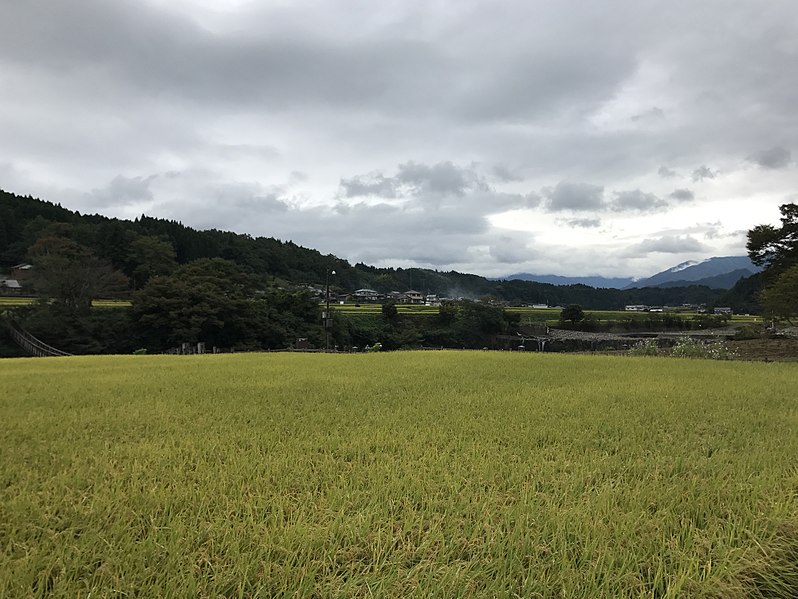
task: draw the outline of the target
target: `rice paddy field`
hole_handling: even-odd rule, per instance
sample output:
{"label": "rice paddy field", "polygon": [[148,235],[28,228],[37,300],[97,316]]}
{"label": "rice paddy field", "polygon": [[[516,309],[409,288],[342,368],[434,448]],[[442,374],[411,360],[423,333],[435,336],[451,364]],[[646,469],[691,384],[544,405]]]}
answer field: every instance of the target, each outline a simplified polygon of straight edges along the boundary
{"label": "rice paddy field", "polygon": [[[512,307],[505,308],[506,312],[519,315],[521,324],[539,324],[546,323],[555,326],[559,321],[562,308],[546,308]],[[585,310],[586,313],[599,322],[615,321],[628,319],[637,320],[644,320],[652,317],[650,312],[634,312],[619,310]],[[367,304],[339,304],[331,306],[334,311],[346,316],[371,315],[381,314],[382,308],[380,303]],[[439,306],[397,304],[397,314],[418,317],[426,316],[431,317],[437,316],[439,312]],[[733,314],[729,322],[751,324],[764,322],[761,316],[744,314]],[[674,314],[688,319],[696,315],[692,312],[678,312]]]}
{"label": "rice paddy field", "polygon": [[6,359],[0,368],[0,597],[375,597],[790,598],[798,596],[798,364],[723,362],[678,359],[455,351],[376,354],[274,354]]}
{"label": "rice paddy field", "polygon": [[[34,304],[39,299],[35,297],[0,297],[0,309],[27,306]],[[126,308],[132,305],[130,301],[126,300],[104,299],[96,299],[92,301],[92,306],[98,308]]]}

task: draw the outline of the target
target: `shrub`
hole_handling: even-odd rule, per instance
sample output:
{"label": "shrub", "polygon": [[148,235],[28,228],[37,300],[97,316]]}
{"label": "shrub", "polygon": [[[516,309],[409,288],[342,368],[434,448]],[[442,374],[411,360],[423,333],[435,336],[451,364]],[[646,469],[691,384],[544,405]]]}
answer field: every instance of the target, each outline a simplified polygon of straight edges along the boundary
{"label": "shrub", "polygon": [[644,339],[635,344],[634,346],[629,349],[629,354],[636,356],[654,356],[659,355],[659,349],[657,341],[654,339]]}
{"label": "shrub", "polygon": [[673,348],[671,355],[675,357],[725,360],[736,357],[736,353],[728,347],[726,343],[721,341],[707,343],[699,341],[687,337],[679,340]]}
{"label": "shrub", "polygon": [[760,325],[745,325],[737,330],[734,336],[734,340],[749,340],[762,338],[764,336],[763,327]]}

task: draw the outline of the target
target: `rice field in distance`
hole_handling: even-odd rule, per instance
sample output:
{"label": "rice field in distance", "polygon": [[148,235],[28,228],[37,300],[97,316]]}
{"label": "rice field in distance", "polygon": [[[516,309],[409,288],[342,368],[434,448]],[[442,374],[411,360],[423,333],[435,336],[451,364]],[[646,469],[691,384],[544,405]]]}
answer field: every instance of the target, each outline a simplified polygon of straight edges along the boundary
{"label": "rice field in distance", "polygon": [[[506,307],[507,313],[516,313],[520,315],[522,324],[544,323],[555,324],[559,319],[561,308]],[[381,313],[382,307],[379,303],[354,304],[332,304],[333,310],[343,315],[373,315]],[[599,322],[626,318],[643,319],[651,315],[646,312],[635,312],[604,310],[586,310],[585,313],[590,315]],[[436,316],[440,310],[438,306],[415,305],[399,304],[397,310],[399,314],[410,316]],[[28,297],[0,297],[0,309],[32,305],[38,298]],[[96,308],[123,308],[132,306],[129,300],[100,299],[94,299],[91,305]],[[734,323],[761,323],[763,319],[759,316],[742,314],[734,314],[730,321]],[[685,313],[681,316],[689,318],[693,313]]]}
{"label": "rice field in distance", "polygon": [[580,597],[585,598],[796,597],[798,590],[798,368],[793,364],[571,355],[444,351],[341,355],[287,353],[189,356],[115,356],[0,360],[0,597]]}
{"label": "rice field in distance", "polygon": [[[0,297],[0,309],[32,305],[36,302],[38,298],[32,297],[19,297],[8,296],[4,297]],[[92,301],[92,307],[107,308],[131,307],[131,302],[127,300],[108,299],[96,299]]]}

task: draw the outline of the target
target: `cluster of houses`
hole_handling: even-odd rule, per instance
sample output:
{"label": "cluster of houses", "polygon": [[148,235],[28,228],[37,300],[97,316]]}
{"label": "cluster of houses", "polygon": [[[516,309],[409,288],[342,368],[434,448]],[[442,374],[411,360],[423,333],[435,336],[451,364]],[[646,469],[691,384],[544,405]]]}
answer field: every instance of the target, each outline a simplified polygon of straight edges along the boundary
{"label": "cluster of houses", "polygon": [[434,306],[438,306],[451,298],[441,297],[435,294],[424,294],[418,291],[412,290],[403,292],[393,291],[384,294],[368,288],[364,288],[356,290],[349,295],[349,300],[358,303],[371,303],[387,301],[393,301],[399,304],[408,304]]}
{"label": "cluster of houses", "polygon": [[9,275],[4,275],[0,274],[0,295],[8,296],[19,295],[23,294],[24,281],[31,276],[32,265],[24,263],[11,267]]}
{"label": "cluster of houses", "polygon": [[710,311],[705,304],[683,304],[680,306],[659,306],[637,305],[626,305],[624,310],[628,312],[648,312],[652,313],[671,312],[683,312],[681,313],[693,312],[701,314],[711,312],[715,314],[727,314],[731,315],[732,311],[731,307],[716,307]]}
{"label": "cluster of houses", "polygon": [[[358,304],[367,303],[381,303],[387,301],[393,301],[398,304],[407,304],[433,306],[439,306],[444,302],[453,299],[433,294],[427,294],[414,290],[409,290],[404,292],[394,291],[383,293],[367,288],[363,288],[354,291],[340,294],[330,294],[330,301],[336,303],[354,303]],[[325,290],[317,287],[308,286],[308,289],[317,296],[323,299],[325,298]]]}

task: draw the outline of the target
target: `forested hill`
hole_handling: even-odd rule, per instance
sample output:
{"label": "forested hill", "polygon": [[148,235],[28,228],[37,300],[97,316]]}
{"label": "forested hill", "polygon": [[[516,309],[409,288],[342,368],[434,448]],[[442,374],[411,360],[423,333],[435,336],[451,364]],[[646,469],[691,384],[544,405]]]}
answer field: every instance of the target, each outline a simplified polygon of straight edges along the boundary
{"label": "forested hill", "polygon": [[[650,288],[626,290],[597,289],[583,285],[560,286],[526,281],[492,281],[476,275],[414,268],[376,268],[359,263],[354,265],[333,255],[326,255],[287,241],[217,230],[199,231],[175,221],[142,216],[132,221],[110,218],[100,215],[83,215],[53,203],[0,190],[0,271],[29,259],[28,250],[53,223],[62,223],[59,233],[90,249],[97,257],[107,260],[135,283],[140,265],[131,253],[131,247],[157,246],[157,242],[165,242],[172,247],[178,263],[185,264],[201,258],[222,258],[234,262],[247,271],[281,284],[323,284],[328,270],[337,271],[330,285],[341,292],[366,287],[383,292],[412,289],[446,296],[475,298],[490,296],[515,304],[544,303],[559,305],[574,303],[593,309],[616,309],[628,304],[671,305],[685,303],[715,304],[722,292],[699,286],[680,288]],[[727,296],[724,300],[727,304],[734,299]]]}

